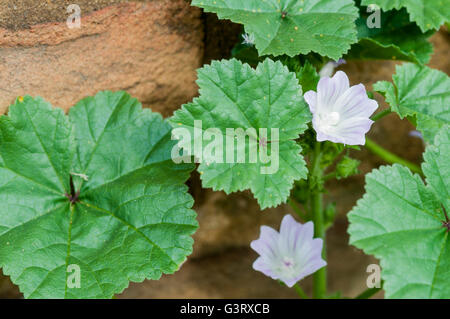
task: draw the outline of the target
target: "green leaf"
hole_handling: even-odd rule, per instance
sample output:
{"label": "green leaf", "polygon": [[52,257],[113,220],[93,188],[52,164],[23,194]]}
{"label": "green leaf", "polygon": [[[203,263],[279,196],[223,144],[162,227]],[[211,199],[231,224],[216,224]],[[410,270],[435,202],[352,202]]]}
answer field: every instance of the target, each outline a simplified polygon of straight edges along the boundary
{"label": "green leaf", "polygon": [[255,36],[255,44],[260,55],[268,55],[272,54],[276,56],[284,54],[291,56],[308,53],[312,51],[331,58],[337,60],[349,49],[351,44],[356,42],[356,31],[354,22],[358,15],[357,9],[352,0],[343,0],[339,1],[331,0],[277,0],[255,1],[229,0],[193,0],[191,4],[202,8],[207,12],[214,12],[222,19],[228,19],[234,22],[244,24],[246,32]]}
{"label": "green leaf", "polygon": [[423,32],[433,29],[439,29],[440,26],[446,22],[450,21],[450,9],[448,2],[440,0],[362,0],[362,5],[367,5],[374,4],[379,6],[382,10],[387,11],[393,9],[397,9],[406,8],[410,16],[410,20],[416,22],[417,24]]}
{"label": "green leaf", "polygon": [[[302,91],[294,74],[280,63],[267,59],[254,70],[248,65],[233,59],[228,61],[214,62],[198,71],[198,84],[200,88],[200,97],[178,110],[170,120],[172,126],[189,131],[187,144],[180,138],[188,153],[203,159],[198,169],[204,186],[229,193],[247,189],[251,190],[262,208],[275,206],[286,201],[295,180],[307,177],[307,171],[304,160],[300,154],[301,148],[294,140],[306,130],[311,115],[307,106],[302,97]],[[211,160],[206,153],[207,145],[214,142],[205,142],[205,148],[196,149],[195,120],[201,121],[203,133],[210,129],[217,129],[221,134],[220,140],[225,148],[230,147],[230,152],[223,151],[216,160]],[[254,133],[249,135],[245,143],[227,143],[227,138],[236,139],[236,135],[226,130],[240,128],[244,130],[254,129]],[[263,163],[258,151],[268,152],[274,158],[268,163]],[[240,151],[245,153],[245,162],[237,163],[237,155]],[[262,144],[261,129],[267,129],[266,145]],[[274,167],[274,172],[263,173],[263,168]],[[273,128],[280,135],[274,139],[270,133]],[[226,153],[233,155],[233,160],[227,160]],[[257,157],[254,162],[250,162],[250,154]],[[256,144],[256,149],[249,148],[251,143]],[[279,152],[272,148],[279,144]]]}
{"label": "green leaf", "polygon": [[450,211],[450,135],[448,127],[441,130],[435,140],[435,145],[428,147],[424,155],[425,161],[422,167],[426,178],[427,186],[423,183],[419,175],[414,175],[405,167],[396,164],[390,167],[382,167],[366,175],[366,193],[349,214],[350,225],[349,229],[350,243],[381,260],[382,276],[385,281],[384,287],[387,298],[450,298],[450,249],[449,230],[442,225],[446,218],[443,208]]}
{"label": "green leaf", "polygon": [[[191,208],[193,201],[184,184],[193,168],[188,164],[175,165],[171,159],[171,128],[159,114],[143,109],[138,101],[123,92],[101,92],[95,96],[84,99],[71,109],[68,117],[59,109],[54,109],[40,98],[27,97],[11,106],[8,115],[0,117],[0,265],[27,298],[110,298],[116,293],[120,293],[129,285],[129,281],[140,282],[146,279],[158,279],[162,274],[175,272],[193,249],[191,236],[198,226]],[[74,279],[71,264],[79,268],[81,277],[80,288],[73,287]],[[67,196],[74,196],[79,191],[79,198],[72,205]]]}
{"label": "green leaf", "polygon": [[359,173],[358,166],[359,168],[360,161],[356,159],[354,159],[346,155],[337,163],[336,168],[336,177],[338,180],[342,178],[346,178]]}
{"label": "green leaf", "polygon": [[305,63],[296,74],[298,80],[304,92],[307,92],[311,90],[317,90],[317,86],[320,79],[320,77],[317,72],[316,68],[308,61],[305,62]]}
{"label": "green leaf", "polygon": [[374,85],[374,89],[384,95],[387,101],[391,106],[393,111],[397,112],[401,118],[411,116],[415,116],[417,120],[417,129],[421,131],[426,142],[432,143],[436,134],[442,126],[450,123],[450,79],[445,73],[424,66],[420,66],[408,63],[401,66],[396,66],[396,74],[392,76],[394,83],[383,81],[378,82]]}
{"label": "green leaf", "polygon": [[380,15],[380,27],[368,28],[367,21],[369,14],[365,12],[365,8],[361,10],[361,15],[356,22],[359,42],[353,45],[346,58],[347,59],[403,60],[421,64],[425,64],[429,62],[433,49],[432,44],[427,40],[434,32],[422,33],[418,26],[414,23],[409,22],[409,17],[405,10],[397,11],[390,11]]}
{"label": "green leaf", "polygon": [[447,212],[449,212],[450,202],[450,163],[449,159],[450,155],[450,135],[449,126],[444,126],[435,139],[434,145],[428,147],[427,151],[424,154],[424,158],[425,162],[422,166],[424,174],[427,178],[427,182],[435,193],[438,199],[446,208]]}

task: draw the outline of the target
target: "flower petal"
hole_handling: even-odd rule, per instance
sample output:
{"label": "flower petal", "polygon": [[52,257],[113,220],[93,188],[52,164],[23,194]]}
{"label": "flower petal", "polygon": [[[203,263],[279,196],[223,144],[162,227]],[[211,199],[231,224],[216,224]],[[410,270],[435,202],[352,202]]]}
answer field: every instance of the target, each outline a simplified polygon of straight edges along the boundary
{"label": "flower petal", "polygon": [[284,278],[279,278],[290,288],[291,288],[300,280],[304,278],[304,276],[297,276],[297,277],[282,279]]}
{"label": "flower petal", "polygon": [[280,234],[284,234],[288,233],[292,230],[294,230],[300,226],[301,228],[301,224],[296,221],[290,214],[288,214],[283,217],[280,228]]}
{"label": "flower petal", "polygon": [[277,231],[270,227],[266,226],[261,226],[260,238],[251,242],[250,247],[258,253],[258,254],[267,256],[269,258],[273,258],[275,257],[277,245],[279,234]]}
{"label": "flower petal", "polygon": [[309,227],[305,228],[306,224],[304,225],[296,221],[292,216],[288,214],[283,219],[281,223],[280,229],[280,233],[279,248],[283,255],[294,255],[295,249],[296,249],[296,245],[301,238],[305,236],[305,230],[308,231]]}
{"label": "flower petal", "polygon": [[336,143],[343,143],[343,141],[341,137],[334,134],[330,134],[329,132],[322,131],[322,127],[319,124],[318,116],[313,116],[312,123],[313,127],[316,132],[316,137],[317,141],[321,142],[326,141],[330,141]]}
{"label": "flower petal", "polygon": [[309,106],[311,113],[313,113],[316,111],[317,99],[317,93],[311,90],[304,94],[304,98],[307,103]]}
{"label": "flower petal", "polygon": [[265,275],[275,280],[279,279],[279,275],[275,272],[272,269],[271,265],[266,262],[263,257],[258,257],[254,262],[252,266],[252,267],[254,270],[262,272]]}
{"label": "flower petal", "polygon": [[317,97],[318,105],[316,111],[323,112],[332,111],[333,106],[337,100],[349,87],[349,80],[346,74],[342,71],[338,71],[332,78],[325,77],[320,79],[318,85],[317,91],[318,99]]}
{"label": "flower petal", "polygon": [[375,111],[378,107],[378,103],[374,100],[368,98],[364,85],[359,84],[354,86],[353,86],[344,92],[338,99],[333,107],[333,111],[338,112],[343,120],[352,117],[370,117]]}
{"label": "flower petal", "polygon": [[340,123],[336,129],[336,136],[340,141],[340,143],[351,145],[365,145],[365,134],[369,131],[371,126],[375,122],[367,118],[357,117],[355,118],[350,118],[345,120]]}
{"label": "flower petal", "polygon": [[[310,255],[314,257],[312,258],[322,258],[323,243],[323,239],[319,238],[314,238],[311,243],[311,247],[312,251]],[[315,254],[317,255],[314,255]]]}
{"label": "flower petal", "polygon": [[305,246],[309,246],[308,243],[312,241],[314,232],[314,226],[313,222],[309,221],[301,226],[301,231],[296,235],[295,240],[292,250],[294,255],[296,251],[299,251],[304,250]]}
{"label": "flower petal", "polygon": [[302,278],[303,278],[310,275],[314,273],[318,270],[322,268],[327,265],[326,261],[320,258],[321,259],[315,259],[308,262],[308,263],[303,270],[302,275],[301,273]]}

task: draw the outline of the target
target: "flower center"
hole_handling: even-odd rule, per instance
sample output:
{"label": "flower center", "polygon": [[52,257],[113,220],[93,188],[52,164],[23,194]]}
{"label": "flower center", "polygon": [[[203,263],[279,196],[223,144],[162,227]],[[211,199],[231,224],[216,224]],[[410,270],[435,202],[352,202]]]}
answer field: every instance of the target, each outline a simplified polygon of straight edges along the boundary
{"label": "flower center", "polygon": [[322,120],[324,125],[328,126],[332,126],[336,125],[339,121],[340,120],[340,116],[338,112],[332,112],[322,116]]}
{"label": "flower center", "polygon": [[319,116],[320,122],[319,126],[320,124],[321,129],[325,131],[329,131],[333,129],[332,128],[338,124],[340,120],[340,114],[337,112],[329,112],[331,113],[320,114]]}
{"label": "flower center", "polygon": [[293,268],[294,264],[294,260],[293,259],[288,257],[284,257],[283,262],[283,266],[288,269],[289,269]]}

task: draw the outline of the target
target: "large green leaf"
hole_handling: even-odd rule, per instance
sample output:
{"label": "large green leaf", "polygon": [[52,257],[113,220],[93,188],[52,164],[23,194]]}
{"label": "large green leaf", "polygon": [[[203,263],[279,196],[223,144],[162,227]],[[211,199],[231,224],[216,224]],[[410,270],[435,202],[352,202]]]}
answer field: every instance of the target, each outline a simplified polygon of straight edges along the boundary
{"label": "large green leaf", "polygon": [[[170,120],[174,127],[189,130],[191,138],[187,144],[196,158],[204,157],[199,167],[204,186],[228,193],[247,189],[251,190],[262,208],[274,206],[286,201],[294,180],[306,177],[307,173],[304,160],[300,154],[301,148],[294,140],[306,129],[311,116],[307,106],[302,97],[302,90],[295,75],[279,62],[267,59],[254,70],[247,64],[243,64],[235,59],[227,61],[213,62],[211,66],[206,66],[199,70],[197,82],[200,88],[200,97],[176,112]],[[227,161],[225,150],[221,155],[219,161],[212,161],[204,156],[205,152],[194,148],[195,135],[194,130],[195,120],[201,121],[203,133],[209,129],[217,129],[222,133],[224,149],[227,144],[227,128],[245,130],[254,128],[258,136],[251,136],[244,145],[233,147],[235,162]],[[279,164],[276,172],[262,173],[262,168],[272,165],[263,162],[259,156],[254,164],[250,162],[249,154],[257,154],[249,149],[251,140],[256,140],[258,152],[264,146],[271,155],[272,144],[279,144],[278,158]],[[267,129],[269,134],[272,128],[279,132],[279,137],[274,139],[269,135],[266,146],[261,142],[260,129]],[[237,153],[245,148],[246,162],[237,164]]]}
{"label": "large green leaf", "polygon": [[384,287],[387,298],[450,298],[450,247],[449,230],[442,225],[446,220],[444,209],[450,212],[450,135],[448,127],[442,129],[436,138],[434,146],[430,146],[424,154],[425,162],[422,167],[426,177],[427,185],[423,183],[419,175],[414,175],[406,168],[397,164],[390,167],[381,167],[366,176],[366,193],[349,215],[350,225],[349,230],[351,243],[369,254],[373,254],[381,260],[382,276],[385,281]]}
{"label": "large green leaf", "polygon": [[263,0],[193,0],[192,5],[198,6],[209,12],[215,12],[222,19],[228,19],[234,22],[244,24],[246,32],[255,36],[255,45],[261,55],[279,55],[286,54],[290,56],[301,54],[306,54],[312,51],[336,60],[349,50],[351,44],[356,42],[356,31],[354,21],[358,16],[358,12],[352,0]]}
{"label": "large green leaf", "polygon": [[[95,96],[84,99],[71,109],[68,117],[59,109],[54,109],[40,98],[25,97],[10,107],[8,116],[0,117],[0,264],[5,274],[10,276],[27,298],[109,298],[125,289],[131,281],[140,282],[146,279],[158,279],[162,273],[173,273],[191,252],[192,240],[190,236],[197,227],[194,212],[190,209],[193,203],[184,183],[193,167],[187,164],[175,165],[171,158],[171,128],[160,115],[143,109],[138,101],[123,92],[101,92]],[[81,288],[75,288],[70,284],[72,264],[78,266],[81,274]],[[71,204],[67,196],[73,196],[80,190],[79,199]]]}
{"label": "large green leaf", "polygon": [[360,59],[401,60],[424,64],[428,63],[434,50],[428,39],[433,32],[422,33],[416,24],[409,22],[409,17],[405,10],[397,11],[390,11],[380,15],[380,27],[368,28],[367,21],[369,14],[365,12],[365,7],[361,9],[361,15],[356,22],[359,42],[353,45],[345,59]]}
{"label": "large green leaf", "polygon": [[378,82],[374,85],[374,89],[384,95],[387,101],[391,106],[393,111],[397,112],[401,118],[408,116],[415,116],[417,120],[417,127],[422,133],[427,142],[432,143],[436,134],[441,127],[450,123],[450,78],[443,72],[426,67],[407,63],[396,67],[396,73],[393,77],[393,83],[382,81]]}
{"label": "large green leaf", "polygon": [[440,26],[446,22],[450,21],[450,7],[447,1],[441,0],[362,0],[362,5],[367,5],[374,4],[380,6],[385,11],[393,9],[397,9],[406,8],[410,16],[411,21],[415,21],[423,32],[433,29],[439,29]]}

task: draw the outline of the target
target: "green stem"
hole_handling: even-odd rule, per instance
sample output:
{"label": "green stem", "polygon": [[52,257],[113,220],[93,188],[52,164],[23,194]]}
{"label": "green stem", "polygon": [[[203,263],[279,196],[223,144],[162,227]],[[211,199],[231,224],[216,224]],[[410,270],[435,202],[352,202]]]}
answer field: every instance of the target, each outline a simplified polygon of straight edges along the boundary
{"label": "green stem", "polygon": [[324,181],[327,181],[331,179],[336,178],[337,175],[336,172],[331,172],[333,173],[326,174],[323,178]]}
{"label": "green stem", "polygon": [[391,113],[392,113],[392,111],[390,107],[378,113],[373,116],[372,116],[371,120],[376,121],[382,118]]}
{"label": "green stem", "polygon": [[294,286],[294,288],[300,297],[300,298],[305,299],[309,299],[308,295],[304,292],[302,288],[296,283]]}
{"label": "green stem", "polygon": [[[311,205],[311,209],[314,225],[314,233],[315,237],[322,238],[324,243],[322,254],[324,260],[326,260],[325,234],[323,210],[322,207],[322,193],[319,187],[323,173],[320,166],[321,156],[321,143],[316,142],[314,150],[311,172],[311,181],[316,184],[312,192]],[[325,297],[326,293],[326,268],[324,267],[313,274],[313,283],[314,285],[313,290],[314,298],[321,299]]]}
{"label": "green stem", "polygon": [[377,293],[382,290],[381,286],[380,288],[370,288],[366,290],[356,297],[354,298],[357,299],[368,299],[375,295]]}
{"label": "green stem", "polygon": [[423,175],[423,173],[420,167],[415,164],[408,161],[388,151],[370,139],[366,137],[366,142],[365,147],[370,151],[375,154],[388,163],[392,164],[397,163],[405,166],[415,173],[417,173]]}
{"label": "green stem", "polygon": [[303,220],[305,220],[307,216],[307,213],[300,208],[297,203],[296,200],[291,197],[291,198],[288,199],[288,203],[298,216]]}

